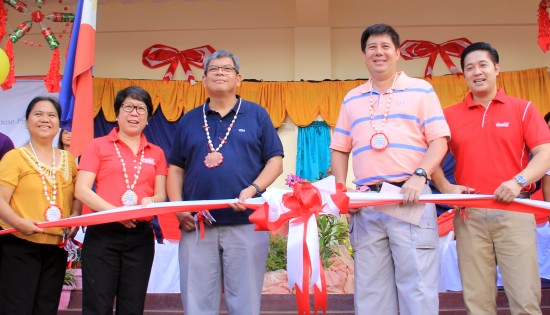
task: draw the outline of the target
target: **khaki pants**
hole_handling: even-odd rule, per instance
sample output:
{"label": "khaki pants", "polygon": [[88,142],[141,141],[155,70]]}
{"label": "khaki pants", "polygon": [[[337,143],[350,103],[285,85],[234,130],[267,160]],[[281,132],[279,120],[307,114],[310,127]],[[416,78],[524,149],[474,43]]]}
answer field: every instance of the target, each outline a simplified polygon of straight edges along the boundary
{"label": "khaki pants", "polygon": [[496,314],[497,276],[496,269],[498,264],[502,277],[503,283],[510,305],[511,314],[515,315],[524,314],[541,314],[540,306],[541,289],[537,258],[536,225],[533,215],[499,210],[468,208],[466,220],[461,218],[458,211],[454,218],[454,225],[456,234],[459,269],[463,288],[464,300],[468,314],[476,315],[480,314],[487,315]]}

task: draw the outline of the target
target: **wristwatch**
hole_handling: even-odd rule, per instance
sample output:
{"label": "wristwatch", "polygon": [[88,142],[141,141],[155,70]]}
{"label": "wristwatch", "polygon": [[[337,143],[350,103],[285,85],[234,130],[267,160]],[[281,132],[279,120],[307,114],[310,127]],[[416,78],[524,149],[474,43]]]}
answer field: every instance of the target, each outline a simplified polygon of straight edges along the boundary
{"label": "wristwatch", "polygon": [[261,196],[261,191],[258,185],[254,183],[250,183],[252,184],[248,185],[254,187],[256,191],[256,195],[254,196]]}
{"label": "wristwatch", "polygon": [[516,175],[514,178],[521,187],[524,188],[527,184],[527,182],[524,176],[520,175]]}
{"label": "wristwatch", "polygon": [[418,168],[414,171],[413,175],[420,176],[424,177],[426,181],[427,184],[428,180],[428,175],[426,171],[422,168]]}

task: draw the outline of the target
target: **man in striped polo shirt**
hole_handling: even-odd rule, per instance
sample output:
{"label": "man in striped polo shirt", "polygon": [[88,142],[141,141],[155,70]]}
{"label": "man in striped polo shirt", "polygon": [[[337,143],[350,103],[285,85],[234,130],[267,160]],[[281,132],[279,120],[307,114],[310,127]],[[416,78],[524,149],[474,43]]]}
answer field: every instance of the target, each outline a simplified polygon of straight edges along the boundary
{"label": "man in striped polo shirt", "polygon": [[[397,71],[397,61],[400,57],[399,36],[393,28],[383,23],[367,27],[361,38],[362,55],[370,75],[369,81],[349,92],[344,99],[331,141],[331,168],[337,182],[346,183],[349,155],[352,155],[354,183],[363,190],[379,191],[382,182],[388,182],[401,187],[403,198],[403,210],[407,212],[407,206],[416,205],[420,194],[429,194],[428,177],[439,164],[445,155],[450,132],[443,115],[439,100],[431,85],[426,81],[408,77],[405,73]],[[374,207],[362,208],[351,214],[350,236],[355,258],[355,314],[438,315],[438,239],[436,211],[434,204],[426,204],[419,225],[414,225],[389,216],[380,212]]]}

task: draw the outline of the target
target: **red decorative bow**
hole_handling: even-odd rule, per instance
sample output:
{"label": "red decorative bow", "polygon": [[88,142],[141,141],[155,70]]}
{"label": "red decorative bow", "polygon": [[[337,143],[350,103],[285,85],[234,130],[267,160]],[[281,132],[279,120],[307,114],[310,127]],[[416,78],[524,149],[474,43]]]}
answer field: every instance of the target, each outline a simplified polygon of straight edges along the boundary
{"label": "red decorative bow", "polygon": [[204,239],[205,235],[205,221],[207,221],[209,225],[210,224],[216,221],[212,215],[210,214],[209,210],[202,210],[195,214],[194,219],[197,224],[198,224],[198,228],[200,232],[200,239]]}
{"label": "red decorative bow", "polygon": [[538,23],[539,28],[538,43],[545,54],[550,48],[550,19],[548,11],[550,7],[550,0],[541,0],[539,5],[538,14],[539,12]]}
{"label": "red decorative bow", "polygon": [[178,64],[180,61],[186,78],[191,84],[197,83],[191,69],[190,64],[200,68],[204,68],[204,59],[206,58],[216,51],[212,46],[206,45],[185,50],[180,51],[175,48],[160,44],[156,44],[143,51],[142,61],[144,65],[150,68],[158,68],[170,64],[163,78],[163,81],[168,81],[172,79]]}
{"label": "red decorative bow", "polygon": [[310,314],[309,291],[313,286],[314,296],[314,309],[315,315],[320,308],[326,313],[327,301],[327,293],[324,272],[319,254],[319,244],[316,217],[320,215],[336,215],[340,213],[347,213],[349,199],[342,187],[335,184],[334,177],[330,177],[314,183],[304,182],[293,184],[294,191],[285,194],[261,195],[269,201],[248,217],[252,223],[256,224],[256,230],[276,230],[286,222],[290,220],[287,251],[287,266],[289,287],[295,288],[298,311],[299,315]]}
{"label": "red decorative bow", "polygon": [[457,39],[450,40],[440,44],[436,44],[429,41],[417,40],[406,40],[400,47],[401,54],[405,60],[413,59],[417,59],[429,57],[424,76],[430,78],[432,77],[433,68],[438,54],[440,55],[450,71],[454,74],[460,75],[461,73],[449,56],[460,57],[463,50],[472,43],[467,38],[459,38]]}

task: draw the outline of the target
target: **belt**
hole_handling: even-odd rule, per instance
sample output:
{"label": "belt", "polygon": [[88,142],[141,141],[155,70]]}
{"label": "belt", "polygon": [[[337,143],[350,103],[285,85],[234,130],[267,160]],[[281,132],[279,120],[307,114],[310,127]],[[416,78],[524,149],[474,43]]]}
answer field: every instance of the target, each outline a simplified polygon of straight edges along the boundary
{"label": "belt", "polygon": [[[380,192],[381,189],[384,182],[379,182],[377,183],[365,186],[369,187],[370,191],[379,192]],[[389,184],[396,185],[394,186],[402,187],[406,181],[401,181],[403,182],[386,182]]]}

